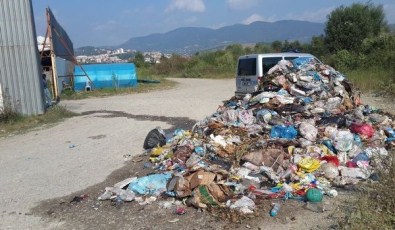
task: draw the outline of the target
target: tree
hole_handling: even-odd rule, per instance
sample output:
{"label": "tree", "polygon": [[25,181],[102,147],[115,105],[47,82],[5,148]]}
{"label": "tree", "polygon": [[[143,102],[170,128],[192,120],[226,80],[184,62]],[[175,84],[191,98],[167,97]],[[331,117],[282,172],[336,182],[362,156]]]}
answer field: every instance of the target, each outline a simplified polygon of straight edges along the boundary
{"label": "tree", "polygon": [[282,46],[281,51],[284,52],[290,51],[291,49],[290,42],[289,44],[288,40],[284,40],[282,44]]}
{"label": "tree", "polygon": [[270,50],[270,46],[263,43],[257,43],[254,48],[255,53],[268,53],[272,50]]}
{"label": "tree", "polygon": [[227,46],[225,49],[226,52],[230,52],[234,57],[237,57],[243,55],[245,51],[244,50],[241,44],[234,44]]}
{"label": "tree", "polygon": [[134,59],[133,61],[137,68],[138,67],[144,67],[145,65],[144,59],[144,55],[139,51],[135,54]]}
{"label": "tree", "polygon": [[274,40],[271,44],[271,47],[274,52],[280,52],[282,47],[282,42],[277,40],[275,42]]}
{"label": "tree", "polygon": [[329,53],[325,44],[325,40],[323,36],[322,35],[320,36],[315,36],[312,38],[308,52],[313,54],[317,57],[321,58],[322,60],[322,57],[327,55]]}
{"label": "tree", "polygon": [[282,51],[285,52],[299,52],[301,51],[301,47],[302,47],[299,41],[297,40],[293,42],[288,42],[290,41],[286,40],[282,43]]}
{"label": "tree", "polygon": [[331,52],[335,52],[341,50],[347,50],[353,52],[359,52],[364,39],[376,36],[383,31],[388,31],[388,27],[383,10],[382,5],[376,6],[368,2],[367,4],[355,3],[348,7],[342,6],[336,9],[328,16],[328,20],[326,24],[325,33],[326,34],[325,41]]}

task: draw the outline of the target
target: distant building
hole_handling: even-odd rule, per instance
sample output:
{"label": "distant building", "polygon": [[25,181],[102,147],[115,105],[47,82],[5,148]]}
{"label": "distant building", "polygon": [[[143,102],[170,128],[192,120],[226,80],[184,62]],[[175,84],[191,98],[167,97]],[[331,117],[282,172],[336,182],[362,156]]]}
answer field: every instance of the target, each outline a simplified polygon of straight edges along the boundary
{"label": "distant building", "polygon": [[160,52],[145,52],[143,53],[144,57],[144,61],[148,63],[156,64],[160,63],[161,57],[162,57],[162,53]]}

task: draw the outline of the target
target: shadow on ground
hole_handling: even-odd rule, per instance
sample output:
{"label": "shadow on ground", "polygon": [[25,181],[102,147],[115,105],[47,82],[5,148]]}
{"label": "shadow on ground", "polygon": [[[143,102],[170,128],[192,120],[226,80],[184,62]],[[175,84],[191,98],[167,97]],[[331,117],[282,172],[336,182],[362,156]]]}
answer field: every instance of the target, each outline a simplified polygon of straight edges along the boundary
{"label": "shadow on ground", "polygon": [[[171,125],[172,126],[168,129],[163,130],[167,133],[177,128],[185,129],[186,130],[190,130],[197,121],[195,120],[190,119],[186,117],[168,117],[164,116],[142,115],[136,115],[128,113],[122,111],[102,110],[99,110],[95,111],[90,111],[82,112],[80,116],[96,114],[95,117],[106,118],[116,118],[123,117],[140,121],[158,121],[167,123]],[[156,127],[151,127],[154,128]]]}

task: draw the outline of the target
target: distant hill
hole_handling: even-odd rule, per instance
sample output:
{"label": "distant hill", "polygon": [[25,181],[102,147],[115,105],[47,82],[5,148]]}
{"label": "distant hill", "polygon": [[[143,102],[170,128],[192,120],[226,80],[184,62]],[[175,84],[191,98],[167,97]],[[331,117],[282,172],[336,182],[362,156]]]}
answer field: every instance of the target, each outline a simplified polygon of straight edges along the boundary
{"label": "distant hill", "polygon": [[210,49],[223,46],[229,44],[236,43],[245,44],[243,43],[272,42],[279,39],[281,41],[286,40],[290,41],[297,40],[301,42],[308,42],[314,36],[318,36],[324,33],[324,23],[314,23],[305,21],[287,20],[273,22],[255,22],[248,25],[241,24],[237,24],[216,29],[212,29],[199,27],[185,27],[176,29],[166,33],[161,34],[157,33],[146,36],[132,38],[118,47],[128,49],[133,49],[141,51],[160,51],[166,53],[193,53],[197,51]]}
{"label": "distant hill", "polygon": [[85,47],[80,47],[74,50],[75,56],[84,55],[94,55],[105,54],[107,52],[106,49],[90,46],[83,46]]}

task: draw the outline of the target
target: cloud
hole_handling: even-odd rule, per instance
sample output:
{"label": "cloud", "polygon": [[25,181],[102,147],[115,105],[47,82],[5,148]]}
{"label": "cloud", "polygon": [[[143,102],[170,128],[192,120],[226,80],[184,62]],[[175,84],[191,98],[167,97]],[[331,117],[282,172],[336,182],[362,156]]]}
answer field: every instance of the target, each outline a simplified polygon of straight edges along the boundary
{"label": "cloud", "polygon": [[265,17],[259,14],[253,14],[241,22],[244,24],[249,24],[253,22],[258,21],[273,22],[281,20],[297,20],[315,22],[326,22],[327,18],[327,14],[328,15],[336,8],[330,7],[332,8],[323,8],[318,10],[312,11],[308,11],[297,13],[291,13],[284,15],[283,14],[280,16],[276,14]]}
{"label": "cloud", "polygon": [[172,0],[170,4],[165,10],[166,13],[176,10],[183,10],[195,12],[204,12],[205,10],[205,5],[203,1],[201,0]]}
{"label": "cloud", "polygon": [[98,25],[93,28],[93,31],[104,31],[106,30],[113,29],[113,27],[118,25],[117,22],[113,20],[110,20],[104,23],[105,24]]}
{"label": "cloud", "polygon": [[243,24],[249,24],[256,21],[262,21],[264,20],[262,16],[258,14],[252,14],[252,15],[248,17],[248,18],[243,21]]}
{"label": "cloud", "polygon": [[300,14],[289,14],[285,16],[287,17],[282,19],[288,19],[301,20],[315,22],[325,22],[327,19],[327,15],[328,15],[336,8],[332,7],[329,7],[331,8],[323,8],[318,10],[312,11],[307,11],[303,12]]}
{"label": "cloud", "polygon": [[249,9],[258,4],[260,0],[227,0],[228,7],[233,10],[242,10]]}
{"label": "cloud", "polygon": [[214,24],[208,27],[209,28],[214,29],[218,29],[228,25],[228,24],[224,22],[220,22],[222,23]]}
{"label": "cloud", "polygon": [[198,21],[198,18],[196,17],[188,17],[190,18],[186,18],[185,21],[187,24],[193,24]]}
{"label": "cloud", "polygon": [[257,21],[270,22],[274,22],[280,20],[276,15],[273,15],[269,17],[264,17],[259,14],[253,14],[241,22],[244,24],[249,24]]}
{"label": "cloud", "polygon": [[309,11],[301,12],[298,14],[292,13],[284,15],[279,16],[275,14],[268,17],[263,17],[262,15],[258,14],[253,14],[241,22],[244,24],[249,24],[256,21],[273,22],[281,20],[297,20],[315,22],[325,22],[327,19],[327,15],[331,13],[334,9],[335,8],[323,8],[313,12]]}

